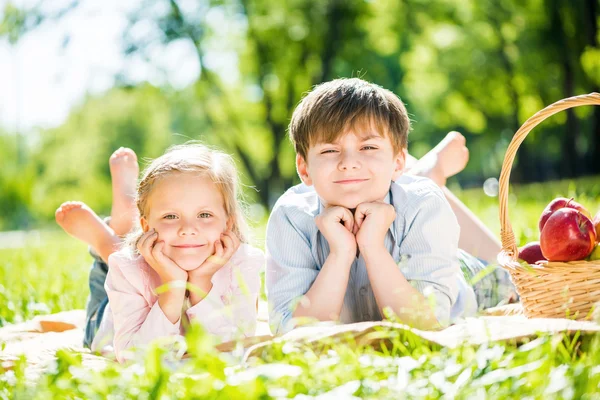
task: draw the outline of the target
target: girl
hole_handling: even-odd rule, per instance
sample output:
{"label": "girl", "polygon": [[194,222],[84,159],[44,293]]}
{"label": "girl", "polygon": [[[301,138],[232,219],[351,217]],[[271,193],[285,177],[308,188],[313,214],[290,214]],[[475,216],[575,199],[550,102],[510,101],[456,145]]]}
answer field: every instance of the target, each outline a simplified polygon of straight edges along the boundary
{"label": "girl", "polygon": [[[259,273],[264,264],[263,253],[247,244],[245,221],[239,204],[237,174],[230,156],[198,144],[174,146],[150,164],[143,174],[137,190],[136,202],[139,213],[140,228],[129,235],[120,251],[110,254],[119,238],[106,224],[95,224],[91,230],[95,247],[102,249],[102,259],[108,258],[108,274],[104,273],[107,298],[91,299],[88,305],[94,304],[94,318],[89,319],[86,337],[93,350],[100,350],[107,345],[112,345],[117,358],[121,363],[126,359],[127,349],[146,344],[155,338],[183,333],[184,325],[182,318],[200,322],[208,332],[227,340],[239,335],[252,336],[256,327],[257,299],[260,286]],[[81,205],[76,208],[81,222],[83,212],[94,213],[88,207]],[[191,284],[193,289],[186,298],[186,283]],[[92,296],[102,296],[102,291],[92,291]],[[94,327],[99,325],[99,331],[94,335]],[[91,272],[102,275],[100,270]]]}

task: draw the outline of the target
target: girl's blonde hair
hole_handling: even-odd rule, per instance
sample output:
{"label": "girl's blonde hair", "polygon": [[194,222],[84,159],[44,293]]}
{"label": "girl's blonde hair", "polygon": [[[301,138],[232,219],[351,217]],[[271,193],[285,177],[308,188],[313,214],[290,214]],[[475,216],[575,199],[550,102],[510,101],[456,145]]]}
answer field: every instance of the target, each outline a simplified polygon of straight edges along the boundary
{"label": "girl's blonde hair", "polygon": [[[161,156],[153,160],[145,169],[137,187],[136,202],[140,217],[147,217],[148,213],[147,207],[149,198],[157,183],[175,173],[191,173],[209,177],[220,191],[223,197],[226,214],[232,221],[231,229],[238,237],[243,244],[248,242],[247,233],[248,229],[244,213],[237,171],[232,157],[220,151],[212,149],[200,143],[189,142],[185,144],[172,146]],[[136,245],[143,232],[140,226],[126,238],[126,247],[137,253]]]}

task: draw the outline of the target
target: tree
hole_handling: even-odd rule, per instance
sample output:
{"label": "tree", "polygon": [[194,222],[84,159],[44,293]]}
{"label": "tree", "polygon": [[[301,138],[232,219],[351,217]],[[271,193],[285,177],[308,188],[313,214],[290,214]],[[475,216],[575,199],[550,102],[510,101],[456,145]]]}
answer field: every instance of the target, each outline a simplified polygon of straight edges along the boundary
{"label": "tree", "polygon": [[[150,60],[152,51],[182,42],[190,44],[201,71],[196,81],[186,89],[161,88],[169,110],[166,128],[214,144],[235,154],[247,183],[257,187],[257,200],[268,207],[295,179],[293,150],[286,138],[286,128],[293,110],[303,94],[317,83],[338,77],[360,76],[396,91],[407,104],[416,124],[411,137],[411,150],[419,156],[451,129],[461,130],[469,140],[472,161],[460,178],[465,182],[478,182],[489,176],[498,174],[508,141],[521,124],[536,111],[561,98],[599,89],[598,37],[598,1],[535,0],[494,2],[462,1],[386,0],[377,1],[313,0],[214,0],[203,2],[184,2],[179,0],[145,1],[131,16],[123,41],[125,54]],[[599,171],[600,141],[600,110],[574,110],[554,117],[535,130],[521,147],[513,176],[515,181],[530,181]],[[76,0],[49,16],[37,9],[25,11],[7,7],[2,31],[16,40],[30,29],[35,29],[46,18],[59,19],[79,5]],[[230,68],[224,71],[213,60],[228,56]],[[119,86],[132,86],[125,76],[119,76]],[[135,34],[142,25],[149,29],[144,35]],[[131,131],[138,141],[145,133]]]}

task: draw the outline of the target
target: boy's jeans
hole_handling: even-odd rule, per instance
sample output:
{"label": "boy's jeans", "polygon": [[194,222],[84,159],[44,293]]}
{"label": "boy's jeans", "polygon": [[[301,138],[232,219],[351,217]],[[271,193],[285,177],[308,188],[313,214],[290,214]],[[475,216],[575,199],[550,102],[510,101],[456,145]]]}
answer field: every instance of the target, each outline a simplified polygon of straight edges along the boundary
{"label": "boy's jeans", "polygon": [[95,260],[90,270],[89,281],[90,294],[86,308],[86,322],[84,340],[84,346],[90,348],[96,333],[101,323],[104,311],[108,303],[108,298],[104,286],[108,270],[108,266],[90,247],[90,253]]}
{"label": "boy's jeans", "polygon": [[[468,283],[473,287],[476,297],[479,310],[495,307],[510,298],[514,301],[518,299],[515,288],[507,271],[497,265],[489,265],[483,260],[477,258],[464,251],[459,249],[459,263],[464,276]],[[483,271],[489,269],[488,271]]]}

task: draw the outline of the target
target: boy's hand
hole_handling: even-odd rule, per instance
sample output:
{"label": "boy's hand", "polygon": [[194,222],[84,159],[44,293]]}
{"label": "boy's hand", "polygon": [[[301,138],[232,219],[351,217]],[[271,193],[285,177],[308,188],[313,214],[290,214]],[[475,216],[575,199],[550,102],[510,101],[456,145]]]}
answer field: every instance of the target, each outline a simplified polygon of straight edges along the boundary
{"label": "boy's hand", "polygon": [[220,239],[215,242],[215,250],[214,254],[210,256],[197,268],[188,272],[190,282],[195,281],[193,280],[205,278],[210,281],[213,275],[227,263],[240,246],[240,239],[231,231],[222,232]]}
{"label": "boy's hand", "polygon": [[315,218],[316,225],[327,241],[330,247],[330,253],[342,256],[352,259],[356,257],[357,243],[354,235],[355,221],[351,211],[343,207],[337,206],[327,209]]}
{"label": "boy's hand", "polygon": [[384,245],[385,236],[396,216],[395,208],[391,205],[383,202],[360,203],[355,211],[354,215],[356,227],[356,240],[361,253],[367,253],[376,249],[378,252]]}
{"label": "boy's hand", "polygon": [[158,241],[158,233],[153,229],[152,229],[142,235],[138,241],[136,246],[139,252],[152,269],[156,271],[160,278],[163,284],[168,282],[177,280],[186,281],[188,277],[188,273],[177,265],[175,262],[163,253],[164,245],[165,245],[164,241]]}

